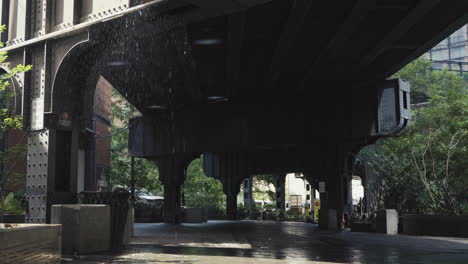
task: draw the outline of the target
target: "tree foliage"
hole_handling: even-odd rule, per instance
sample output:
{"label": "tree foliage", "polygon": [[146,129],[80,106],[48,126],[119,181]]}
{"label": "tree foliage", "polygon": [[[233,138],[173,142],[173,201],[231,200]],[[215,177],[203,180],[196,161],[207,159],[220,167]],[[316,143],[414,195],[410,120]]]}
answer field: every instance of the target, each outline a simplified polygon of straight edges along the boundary
{"label": "tree foliage", "polygon": [[16,199],[15,198],[13,193],[9,193],[5,198],[5,199],[0,200],[0,216],[4,215],[5,214],[24,214],[24,209],[23,209],[20,201]]}
{"label": "tree foliage", "polygon": [[252,191],[254,200],[272,201],[273,203],[276,199],[276,192],[274,188],[275,184],[275,179],[274,175],[268,174],[264,174],[260,175],[255,175],[253,178]]}
{"label": "tree foliage", "polygon": [[449,89],[456,87],[461,87],[465,85],[464,80],[457,74],[452,72],[444,71],[432,70],[432,63],[429,59],[419,58],[408,65],[394,76],[396,78],[400,78],[408,81],[411,85],[411,103],[415,104],[427,102],[435,96],[443,94]]}
{"label": "tree foliage", "polygon": [[[11,71],[0,75],[0,135],[2,142],[8,131],[12,129],[22,129],[22,119],[20,115],[16,115],[13,105],[15,97],[14,87],[11,86],[11,81],[17,74],[31,70],[32,66],[25,66],[20,64],[11,69]],[[4,200],[1,192],[5,183],[14,183],[25,175],[18,175],[13,169],[13,165],[11,168],[7,167],[4,169],[0,170],[0,194],[1,214],[6,213],[12,213],[13,209],[22,210],[15,199],[11,192]],[[11,161],[16,160],[20,158],[24,158],[26,153],[26,145],[17,144],[17,145],[6,148],[4,147],[0,152],[0,163],[4,165]],[[0,54],[0,64],[6,61],[8,57],[6,52],[1,51]],[[6,29],[5,26],[0,26],[0,33]],[[0,49],[4,44],[0,42]]]}
{"label": "tree foliage", "polygon": [[[138,110],[122,97],[116,90],[112,90],[112,116],[111,121],[112,125],[111,156],[111,162],[110,177],[112,186],[120,186],[129,188],[131,185],[131,156],[128,151],[129,120],[139,114]],[[151,161],[144,159],[135,159],[135,188],[138,190],[144,190],[156,194],[163,195],[162,186],[159,180],[159,174],[156,165]]]}
{"label": "tree foliage", "polygon": [[202,167],[202,161],[200,158],[191,162],[187,170],[187,177],[184,183],[183,189],[184,193],[185,203],[186,207],[201,207],[205,208],[214,209],[225,210],[225,196],[223,192],[223,187],[220,181],[216,179],[207,177],[204,173]]}
{"label": "tree foliage", "polygon": [[411,127],[398,138],[387,139],[377,145],[364,148],[361,152],[369,167],[382,180],[375,193],[381,195],[383,204],[388,208],[395,208],[404,213],[452,214],[461,214],[468,201],[468,101],[467,84],[462,77],[447,71],[430,71],[431,63],[424,59],[418,59],[399,72],[397,76],[408,80],[416,96],[418,102],[427,98],[427,105],[413,110],[413,118]]}

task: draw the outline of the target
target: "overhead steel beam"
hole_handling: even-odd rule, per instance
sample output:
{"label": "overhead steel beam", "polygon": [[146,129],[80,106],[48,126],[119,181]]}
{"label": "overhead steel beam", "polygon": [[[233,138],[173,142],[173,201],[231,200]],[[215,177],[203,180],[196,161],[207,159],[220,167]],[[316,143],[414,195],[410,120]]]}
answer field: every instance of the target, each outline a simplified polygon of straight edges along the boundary
{"label": "overhead steel beam", "polygon": [[226,47],[227,51],[226,60],[226,93],[228,96],[232,96],[240,77],[241,59],[241,51],[243,43],[244,38],[245,26],[246,21],[245,12],[240,12],[235,14],[228,16],[228,31]]}
{"label": "overhead steel beam", "polygon": [[460,28],[468,22],[468,12],[465,15],[456,20],[447,27],[441,32],[423,45],[418,48],[400,63],[393,66],[385,73],[385,77],[391,76],[399,70],[404,66],[422,55],[430,49],[436,45],[441,42],[451,34]]}
{"label": "overhead steel beam", "polygon": [[375,7],[375,0],[359,0],[355,5],[349,14],[346,18],[341,26],[330,40],[324,49],[314,61],[312,65],[307,72],[307,73],[301,83],[302,87],[309,77],[313,75],[317,68],[322,67],[324,61],[338,49],[346,44],[345,40],[346,41],[357,28],[362,20],[365,18],[366,14]]}
{"label": "overhead steel beam", "polygon": [[400,21],[379,43],[367,54],[359,64],[356,70],[360,70],[365,67],[369,65],[380,55],[387,49],[389,48],[405,34],[422,18],[436,6],[441,0],[421,0],[419,4],[409,12],[407,16]]}
{"label": "overhead steel beam", "polygon": [[17,44],[8,46],[0,49],[0,51],[9,51],[32,45],[34,45],[48,40],[61,38],[70,34],[77,33],[90,27],[90,26],[113,20],[117,19],[125,15],[137,12],[144,9],[154,5],[163,3],[168,1],[166,0],[153,0],[153,1],[134,7],[129,8],[123,11],[119,12],[100,20],[95,20],[78,24],[74,26],[61,30],[49,33],[42,36],[27,40]]}
{"label": "overhead steel beam", "polygon": [[272,87],[277,81],[279,77],[284,70],[289,65],[285,62],[289,59],[289,53],[295,40],[295,39],[302,28],[305,21],[307,15],[314,1],[310,0],[295,0],[290,10],[289,16],[287,21],[284,26],[280,40],[278,42],[271,64],[270,69],[270,73],[265,82],[265,87]]}

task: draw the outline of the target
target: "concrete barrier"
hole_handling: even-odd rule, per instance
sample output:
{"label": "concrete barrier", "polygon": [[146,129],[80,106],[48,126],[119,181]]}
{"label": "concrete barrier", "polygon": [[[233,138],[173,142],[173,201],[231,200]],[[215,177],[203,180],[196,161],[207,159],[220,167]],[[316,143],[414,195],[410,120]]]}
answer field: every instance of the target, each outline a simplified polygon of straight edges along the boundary
{"label": "concrete barrier", "polygon": [[375,229],[374,229],[372,224],[368,223],[351,223],[351,232],[375,232]]}
{"label": "concrete barrier", "polygon": [[208,220],[209,211],[208,208],[203,208],[204,212],[203,210],[204,214],[204,218],[203,221],[205,222],[209,221]]}
{"label": "concrete barrier", "polygon": [[53,205],[51,213],[51,222],[54,224],[62,224],[62,252],[65,254],[83,254],[110,250],[110,208],[108,205],[86,204],[72,204],[70,205]]}
{"label": "concrete barrier", "polygon": [[0,216],[0,223],[25,223],[25,215],[19,215],[9,214],[5,214],[7,215]]}
{"label": "concrete barrier", "polygon": [[203,208],[185,208],[184,213],[184,222],[189,223],[203,223],[207,217],[206,214],[206,210]]}
{"label": "concrete barrier", "polygon": [[37,264],[42,263],[60,263],[61,251],[61,225],[31,224],[15,224],[13,228],[2,228],[3,225],[0,226],[0,263],[10,264],[11,263],[33,263]]}
{"label": "concrete barrier", "polygon": [[415,235],[446,236],[449,237],[468,237],[468,216],[447,216],[425,215],[403,215],[401,218],[403,223],[402,224],[402,231],[404,234]]}
{"label": "concrete barrier", "polygon": [[130,208],[128,212],[127,219],[125,227],[124,235],[123,240],[123,245],[129,245],[131,240],[131,238],[134,234],[135,212],[136,211],[132,208]]}
{"label": "concrete barrier", "polygon": [[384,210],[381,210],[377,212],[376,221],[375,220],[376,226],[376,232],[385,234],[394,235],[398,234],[398,212],[394,209],[388,209]]}

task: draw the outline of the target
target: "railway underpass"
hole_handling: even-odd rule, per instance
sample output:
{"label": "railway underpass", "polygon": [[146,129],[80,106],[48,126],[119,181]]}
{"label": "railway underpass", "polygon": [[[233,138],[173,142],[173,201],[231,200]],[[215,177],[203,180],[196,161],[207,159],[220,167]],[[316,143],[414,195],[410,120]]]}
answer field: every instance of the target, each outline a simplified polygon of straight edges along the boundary
{"label": "railway underpass", "polygon": [[210,221],[204,224],[192,224],[170,225],[157,223],[141,224],[136,224],[135,235],[130,246],[121,253],[113,254],[95,254],[72,259],[65,258],[62,263],[90,264],[99,263],[218,263],[228,262],[234,264],[241,263],[269,263],[280,264],[287,263],[310,264],[367,263],[430,264],[465,264],[468,258],[468,238],[455,238],[412,236],[389,236],[385,234],[320,231],[317,225],[306,223],[262,221]]}
{"label": "railway underpass", "polygon": [[[352,157],[364,146],[384,137],[396,136],[409,125],[411,113],[409,108],[410,88],[404,81],[388,79],[398,70],[468,22],[468,3],[462,0],[452,1],[417,0],[406,1],[360,0],[342,2],[296,0],[292,1],[213,1],[107,1],[99,5],[86,1],[72,1],[52,6],[51,1],[41,1],[41,5],[19,0],[2,2],[2,22],[8,24],[8,32],[0,37],[8,43],[0,50],[9,52],[9,61],[0,67],[6,71],[20,63],[33,65],[34,70],[17,76],[14,83],[19,91],[16,110],[23,116],[24,127],[28,128],[27,223],[50,223],[50,207],[54,204],[77,203],[77,193],[97,190],[95,120],[93,116],[94,96],[97,82],[102,76],[144,115],[131,121],[129,148],[133,156],[152,160],[157,164],[164,187],[164,218],[167,223],[180,223],[181,189],[188,164],[200,155],[204,155],[204,173],[222,182],[227,201],[226,207],[230,219],[237,219],[236,198],[242,181],[254,174],[302,173],[318,190],[322,182],[325,189],[319,194],[322,204],[319,226],[325,230],[342,230],[342,217],[352,209],[349,194]],[[266,245],[278,261],[288,262],[288,243],[294,244],[290,252],[299,252],[309,244],[326,245],[324,249],[299,258],[334,263],[355,261],[351,256],[381,258],[391,263],[415,244],[414,252],[425,254],[438,247],[455,249],[446,251],[456,261],[464,257],[464,241],[432,243],[425,238],[387,237],[345,233],[321,233],[314,225],[281,223],[224,222],[198,226],[138,226],[137,231],[149,228],[163,232],[180,228],[210,234],[219,228],[229,233],[237,229],[252,249],[234,249],[243,257],[261,250],[262,237],[272,243]],[[383,245],[383,251],[370,251],[374,239]],[[369,242],[354,245],[348,241],[361,238]],[[158,255],[164,247],[153,249]],[[285,237],[284,245],[275,245]],[[235,246],[245,245],[234,239]],[[146,247],[135,247],[137,252]]]}

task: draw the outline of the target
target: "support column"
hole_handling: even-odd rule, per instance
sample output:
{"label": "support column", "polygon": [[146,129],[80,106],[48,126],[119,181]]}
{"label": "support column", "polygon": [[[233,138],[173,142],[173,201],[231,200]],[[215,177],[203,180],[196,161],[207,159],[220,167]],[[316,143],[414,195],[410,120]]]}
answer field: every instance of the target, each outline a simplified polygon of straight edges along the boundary
{"label": "support column", "polygon": [[164,203],[163,212],[164,222],[169,223],[178,223],[182,221],[181,216],[181,184],[175,183],[177,182],[168,183],[164,184]]}
{"label": "support column", "polygon": [[78,163],[79,143],[81,134],[80,133],[80,125],[78,120],[73,120],[72,123],[71,139],[70,160],[70,169],[69,167],[70,173],[70,180],[69,184],[70,192],[75,193],[77,193],[78,170]]}
{"label": "support column", "polygon": [[27,170],[26,186],[27,212],[25,220],[26,223],[46,223],[50,214],[48,209],[50,197],[49,198],[50,193],[54,191],[54,184],[53,180],[49,175],[49,135],[49,131],[46,130],[29,132],[28,139]]}
{"label": "support column", "polygon": [[254,178],[250,177],[244,180],[243,192],[244,190],[244,206],[249,209],[249,216],[251,216],[251,214],[252,206],[254,205],[253,194],[253,179]]}
{"label": "support column", "polygon": [[164,159],[157,160],[160,177],[160,181],[164,184],[164,196],[163,217],[164,223],[180,223],[182,220],[181,201],[181,187],[186,177],[186,169],[188,165],[193,159],[193,157],[189,157],[174,155]]}
{"label": "support column", "polygon": [[285,205],[286,193],[285,186],[286,174],[278,174],[280,175],[275,175],[275,181],[276,201],[276,207],[280,212],[280,218],[284,218],[285,214],[285,209],[286,209]]}
{"label": "support column", "polygon": [[226,196],[226,213],[227,219],[232,220],[239,220],[239,216],[237,206],[237,197],[240,191],[240,181],[235,180],[229,177],[223,180],[223,190]]}
{"label": "support column", "polygon": [[219,179],[223,185],[223,191],[226,196],[226,210],[227,218],[233,220],[239,219],[239,215],[237,209],[237,196],[240,191],[240,186],[243,180],[250,174],[248,170],[246,153],[234,152],[232,153],[204,153],[204,171],[207,176]]}
{"label": "support column", "polygon": [[324,170],[323,174],[327,175],[326,180],[322,178],[319,182],[319,189],[320,187],[320,182],[325,184],[325,192],[320,192],[321,208],[319,214],[319,227],[322,229],[334,230],[338,229],[342,229],[342,222],[344,210],[343,187],[344,184],[343,179],[342,168],[333,168],[333,169]]}

